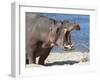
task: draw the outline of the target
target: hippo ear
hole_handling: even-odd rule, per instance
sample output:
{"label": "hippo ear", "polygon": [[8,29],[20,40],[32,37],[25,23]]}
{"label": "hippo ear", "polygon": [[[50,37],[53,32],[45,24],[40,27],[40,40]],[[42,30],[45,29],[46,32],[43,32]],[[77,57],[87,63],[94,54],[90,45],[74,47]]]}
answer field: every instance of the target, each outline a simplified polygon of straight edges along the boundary
{"label": "hippo ear", "polygon": [[51,24],[49,29],[51,30],[49,31],[54,33],[57,32],[55,33],[59,32],[60,27],[61,29],[62,23],[60,21],[56,21],[56,23]]}

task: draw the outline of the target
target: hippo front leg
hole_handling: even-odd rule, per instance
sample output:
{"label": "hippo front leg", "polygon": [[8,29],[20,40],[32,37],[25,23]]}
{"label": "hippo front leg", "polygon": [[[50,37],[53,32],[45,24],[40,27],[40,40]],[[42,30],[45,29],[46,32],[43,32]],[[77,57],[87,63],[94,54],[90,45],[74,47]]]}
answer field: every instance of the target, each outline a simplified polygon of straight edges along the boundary
{"label": "hippo front leg", "polygon": [[49,54],[50,53],[46,53],[45,55],[40,56],[38,63],[38,64],[43,65],[44,65],[45,61]]}
{"label": "hippo front leg", "polygon": [[45,49],[41,48],[41,54],[42,54],[39,59],[38,64],[43,65],[44,65],[45,61],[49,54],[52,48],[43,48]]}
{"label": "hippo front leg", "polygon": [[33,55],[33,51],[29,51],[28,57],[28,61],[30,62],[27,63],[31,64],[36,63],[34,53]]}
{"label": "hippo front leg", "polygon": [[32,63],[36,64],[36,52],[35,54],[36,47],[33,47],[33,48],[29,50],[28,54],[28,58],[29,64],[34,64]]}

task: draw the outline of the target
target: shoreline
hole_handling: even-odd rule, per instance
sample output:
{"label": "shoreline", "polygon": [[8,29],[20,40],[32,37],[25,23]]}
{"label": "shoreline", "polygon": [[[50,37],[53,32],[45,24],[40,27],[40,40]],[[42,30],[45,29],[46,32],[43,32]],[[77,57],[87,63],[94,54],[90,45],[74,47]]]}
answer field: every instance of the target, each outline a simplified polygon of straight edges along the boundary
{"label": "shoreline", "polygon": [[[58,66],[71,65],[85,65],[89,64],[90,60],[90,56],[89,52],[83,52],[85,53],[77,52],[69,52],[71,51],[67,52],[69,51],[65,52],[67,51],[60,53],[50,53],[50,54],[45,61],[45,63],[44,67],[47,66],[45,67],[49,66],[47,67],[51,66],[49,67],[54,66]],[[33,67],[40,67],[44,65],[33,64],[29,64],[25,66],[28,68]],[[39,57],[37,57],[36,62],[38,61]]]}

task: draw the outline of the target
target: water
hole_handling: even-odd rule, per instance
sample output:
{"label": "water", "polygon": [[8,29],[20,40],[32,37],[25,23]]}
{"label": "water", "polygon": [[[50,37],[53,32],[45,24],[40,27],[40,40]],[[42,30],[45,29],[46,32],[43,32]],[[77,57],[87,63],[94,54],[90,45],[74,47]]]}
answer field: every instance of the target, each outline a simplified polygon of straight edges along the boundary
{"label": "water", "polygon": [[[89,52],[89,44],[90,46],[89,41],[89,36],[90,38],[89,33],[89,28],[90,30],[89,23],[89,17],[90,19],[89,15],[83,15],[69,14],[61,14],[47,13],[41,13],[41,15],[44,15],[50,18],[54,18],[53,19],[64,21],[62,20],[68,20],[72,22],[79,23],[80,25],[81,30],[79,31],[72,31],[72,43],[74,44],[74,48],[73,51],[80,52]],[[53,52],[59,52],[64,51],[60,48],[56,47],[54,47],[52,51]]]}

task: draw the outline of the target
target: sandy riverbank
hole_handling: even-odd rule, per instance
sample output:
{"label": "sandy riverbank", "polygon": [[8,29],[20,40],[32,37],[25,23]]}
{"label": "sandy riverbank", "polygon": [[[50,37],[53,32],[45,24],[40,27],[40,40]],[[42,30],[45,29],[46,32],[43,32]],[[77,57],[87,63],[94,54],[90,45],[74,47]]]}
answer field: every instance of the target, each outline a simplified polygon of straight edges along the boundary
{"label": "sandy riverbank", "polygon": [[[62,53],[50,53],[50,54],[46,60],[45,62],[45,66],[53,66],[57,65],[55,66],[59,65],[57,66],[62,65],[79,65],[84,64],[82,65],[89,64],[90,59],[88,58],[90,58],[89,53],[73,52],[64,52]],[[29,64],[31,65],[26,65],[26,67],[39,67],[42,65],[33,64]],[[37,59],[38,61],[38,58]]]}

